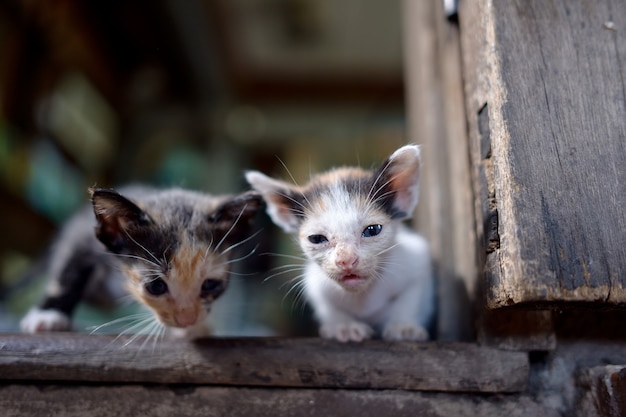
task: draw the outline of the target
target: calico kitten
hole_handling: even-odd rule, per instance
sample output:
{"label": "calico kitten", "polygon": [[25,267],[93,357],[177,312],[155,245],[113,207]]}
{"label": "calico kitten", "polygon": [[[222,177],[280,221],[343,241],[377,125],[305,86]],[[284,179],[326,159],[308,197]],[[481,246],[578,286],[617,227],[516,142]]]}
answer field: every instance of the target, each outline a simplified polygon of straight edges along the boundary
{"label": "calico kitten", "polygon": [[50,251],[48,272],[50,280],[43,301],[22,319],[21,328],[26,333],[70,330],[72,313],[80,300],[110,303],[124,294],[124,290],[151,310],[157,320],[152,319],[149,325],[162,332],[167,329],[180,336],[199,337],[208,334],[205,319],[213,303],[227,287],[232,252],[248,235],[250,221],[262,203],[261,196],[253,192],[229,197],[208,195],[181,189],[156,190],[143,187],[128,187],[121,190],[121,194],[113,190],[97,188],[90,189],[92,207],[87,207],[67,222]]}
{"label": "calico kitten", "polygon": [[419,146],[409,145],[396,150],[379,169],[368,171],[357,168],[339,168],[314,177],[307,185],[300,187],[273,179],[255,171],[247,172],[246,177],[251,186],[261,193],[266,201],[268,213],[276,225],[288,232],[296,234],[301,248],[308,260],[305,267],[304,282],[305,293],[320,324],[320,336],[346,342],[368,339],[378,332],[385,340],[426,340],[430,337],[427,329],[432,319],[435,304],[434,283],[428,245],[424,239],[401,224],[401,220],[410,218],[418,201],[420,157]]}

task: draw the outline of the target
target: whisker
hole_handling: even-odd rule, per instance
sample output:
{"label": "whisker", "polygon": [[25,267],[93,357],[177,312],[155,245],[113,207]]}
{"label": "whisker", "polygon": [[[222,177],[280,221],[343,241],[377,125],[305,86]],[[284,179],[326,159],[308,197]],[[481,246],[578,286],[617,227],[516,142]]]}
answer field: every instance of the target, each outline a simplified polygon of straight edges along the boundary
{"label": "whisker", "polygon": [[[298,184],[291,172],[284,162],[278,157],[276,157],[285,170],[293,183],[296,186],[297,190],[309,207],[312,207],[311,203],[306,196],[302,191],[302,187]],[[296,214],[305,215],[305,210],[306,212],[307,207],[299,201],[289,195],[282,193],[278,193],[282,196],[289,200],[296,205],[302,208],[302,210],[295,210],[292,208],[290,208],[290,211]]]}
{"label": "whisker", "polygon": [[117,318],[108,322],[95,326],[91,326],[86,329],[90,331],[90,334],[93,334],[101,330],[101,329],[125,322],[134,321],[145,318],[147,314],[151,313],[141,312],[143,313],[138,313],[122,317]]}
{"label": "whisker", "polygon": [[159,259],[146,248],[137,241],[126,231],[124,231],[127,237],[138,246],[156,262],[150,262],[156,266],[160,266]]}
{"label": "whisker", "polygon": [[[289,169],[284,162],[278,156],[277,158],[278,160],[285,170],[296,187],[300,190],[301,188],[299,184],[297,182]],[[311,206],[311,202],[307,199],[306,195],[300,191],[300,193],[308,205]],[[292,199],[293,201],[297,203],[304,208],[301,203],[298,202]],[[290,197],[288,196],[284,196],[288,198]]]}
{"label": "whisker", "polygon": [[304,295],[306,288],[306,282],[300,279],[302,275],[295,278],[295,279],[299,279],[292,286],[283,298],[282,303],[293,293],[292,297],[293,299],[291,308],[292,309],[298,305],[302,306],[301,307],[300,313],[303,313],[306,306],[306,300]]}
{"label": "whisker", "polygon": [[204,256],[205,261],[210,252],[214,241],[213,237],[211,234],[211,238],[205,251]]}
{"label": "whisker", "polygon": [[368,193],[366,197],[366,201],[370,201],[371,197],[372,197],[372,193],[375,193],[383,187],[388,184],[388,182],[378,187],[376,191],[374,191],[374,188],[378,183],[387,169],[390,163],[390,161],[388,161],[385,166],[381,169],[376,178],[373,182]]}
{"label": "whisker", "polygon": [[[279,276],[293,272],[300,271],[304,268],[292,268],[290,269],[289,269],[277,272],[263,279],[263,282],[267,282],[269,280],[278,276]],[[302,276],[304,276],[304,274],[299,275]]]}
{"label": "whisker", "polygon": [[304,277],[304,273],[294,277],[282,283],[278,289],[282,290],[286,285],[292,285],[292,287],[288,290],[286,295],[288,295],[291,290],[294,284],[295,285],[304,285],[304,280],[301,278]]}
{"label": "whisker", "polygon": [[[170,243],[164,250],[162,256],[162,261],[164,265],[166,265],[168,264],[167,257],[167,253],[171,247],[172,244]],[[194,237],[194,245],[195,243],[195,235]]]}
{"label": "whisker", "polygon": [[[128,329],[128,331],[124,333],[127,334],[133,331],[133,334],[127,342],[123,344],[124,347],[129,345],[135,341],[138,337],[146,335],[144,330],[150,326],[154,325],[154,323],[157,319],[152,316],[140,322]],[[135,329],[139,329],[139,331],[134,331]]]}
{"label": "whisker", "polygon": [[149,313],[148,312],[146,316],[144,319],[138,320],[130,325],[125,329],[119,333],[116,339],[116,340],[120,337],[130,334],[135,334],[137,329],[144,328],[145,324],[150,322],[156,319]]}
{"label": "whisker", "polygon": [[294,255],[279,253],[266,252],[264,253],[259,254],[259,256],[271,256],[280,257],[297,260],[303,261],[307,261],[309,259],[305,258],[307,257]]}
{"label": "whisker", "polygon": [[161,265],[143,257],[135,255],[127,254],[110,254],[116,257],[123,257],[143,261],[160,268]]}
{"label": "whisker", "polygon": [[145,331],[146,337],[140,348],[141,351],[152,339],[153,343],[152,352],[153,354],[156,347],[156,340],[157,340],[156,336],[159,332],[162,325],[156,318],[153,322],[147,325]]}
{"label": "whisker", "polygon": [[244,272],[234,271],[230,271],[229,274],[230,276],[239,277],[248,277],[257,275],[257,273],[255,272]]}
{"label": "whisker", "polygon": [[400,244],[401,243],[397,243],[387,248],[382,250],[375,255],[377,257],[399,246]]}
{"label": "whisker", "polygon": [[257,245],[247,254],[238,258],[231,259],[225,262],[225,264],[230,264],[238,262],[244,260],[248,258],[254,254],[258,248],[258,245]]}
{"label": "whisker", "polygon": [[302,288],[306,285],[304,280],[300,279],[305,275],[300,275],[296,277],[284,284],[283,285],[294,282],[293,283],[293,284],[285,294],[283,297],[283,303],[285,300],[294,290]]}
{"label": "whisker", "polygon": [[261,233],[263,229],[261,229],[256,232],[250,236],[243,240],[237,243],[230,246],[219,254],[223,255],[236,248],[243,244],[247,243],[249,241],[254,238],[260,233]]}
{"label": "whisker", "polygon": [[244,212],[248,205],[244,205],[244,206],[239,213],[237,217],[226,233],[218,243],[213,251],[216,252],[228,237],[235,227],[239,221]]}

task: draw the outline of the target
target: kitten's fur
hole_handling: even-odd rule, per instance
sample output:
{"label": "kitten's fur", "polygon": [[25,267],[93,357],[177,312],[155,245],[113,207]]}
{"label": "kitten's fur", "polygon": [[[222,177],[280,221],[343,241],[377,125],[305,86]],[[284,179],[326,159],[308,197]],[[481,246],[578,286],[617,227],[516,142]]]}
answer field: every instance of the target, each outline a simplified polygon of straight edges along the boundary
{"label": "kitten's fur", "polygon": [[125,293],[120,283],[131,296],[150,308],[163,327],[179,335],[197,337],[208,334],[205,320],[213,302],[227,288],[232,251],[248,234],[250,220],[261,205],[261,196],[253,192],[230,197],[209,195],[181,189],[159,190],[136,186],[122,189],[121,194],[113,190],[96,188],[90,189],[92,206],[84,209],[66,223],[49,254],[49,282],[44,299],[38,307],[32,309],[20,322],[23,332],[60,331],[71,329],[71,315],[81,299],[112,302]]}
{"label": "kitten's fur", "polygon": [[344,341],[360,341],[371,337],[378,331],[385,340],[427,340],[429,336],[427,329],[434,313],[435,300],[433,276],[428,245],[424,239],[401,224],[401,220],[410,218],[418,201],[418,183],[420,163],[419,146],[409,145],[399,149],[377,170],[367,171],[356,168],[340,168],[314,177],[307,185],[300,187],[270,178],[259,172],[251,171],[246,174],[247,181],[265,198],[268,213],[274,222],[286,231],[297,235],[301,247],[308,260],[304,272],[305,292],[320,323],[320,336]]}

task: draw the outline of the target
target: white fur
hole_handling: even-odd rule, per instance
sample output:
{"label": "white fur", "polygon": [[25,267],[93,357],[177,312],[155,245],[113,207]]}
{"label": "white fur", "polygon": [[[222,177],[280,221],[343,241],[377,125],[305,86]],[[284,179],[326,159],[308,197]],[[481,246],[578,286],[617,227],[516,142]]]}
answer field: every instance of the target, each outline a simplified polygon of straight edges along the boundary
{"label": "white fur", "polygon": [[329,280],[328,276],[317,263],[311,261],[307,263],[305,278],[307,296],[314,308],[316,316],[320,323],[320,333],[323,337],[336,339],[344,342],[351,341],[360,341],[371,337],[377,329],[385,340],[411,340],[420,341],[427,340],[429,336],[426,329],[433,315],[435,306],[434,284],[428,245],[422,237],[401,226],[395,238],[396,246],[388,252],[387,266],[379,277],[371,282],[370,286],[363,292],[348,292],[334,281]]}
{"label": "white fur", "polygon": [[56,310],[43,310],[33,307],[21,321],[20,324],[21,330],[25,333],[30,333],[32,334],[45,331],[67,331],[71,329],[71,323],[68,316]]}

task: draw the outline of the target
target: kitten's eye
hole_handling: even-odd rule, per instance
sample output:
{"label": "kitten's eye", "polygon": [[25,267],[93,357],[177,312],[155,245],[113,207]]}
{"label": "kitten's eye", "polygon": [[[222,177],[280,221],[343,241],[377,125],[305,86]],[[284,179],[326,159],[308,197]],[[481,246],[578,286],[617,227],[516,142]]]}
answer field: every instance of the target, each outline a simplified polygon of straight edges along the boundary
{"label": "kitten's eye", "polygon": [[318,235],[312,235],[308,236],[308,239],[311,243],[316,244],[320,244],[324,243],[328,241],[326,237],[323,235]]}
{"label": "kitten's eye", "polygon": [[202,283],[201,290],[201,295],[200,293],[201,298],[206,298],[211,295],[217,295],[221,294],[224,290],[224,283],[222,280],[212,279],[207,279]]}
{"label": "kitten's eye", "polygon": [[378,235],[382,230],[382,225],[377,224],[375,225],[370,225],[365,228],[362,233],[362,237],[372,237]]}
{"label": "kitten's eye", "polygon": [[145,288],[151,295],[158,296],[165,294],[168,290],[167,285],[164,280],[160,278],[157,278],[145,284]]}

